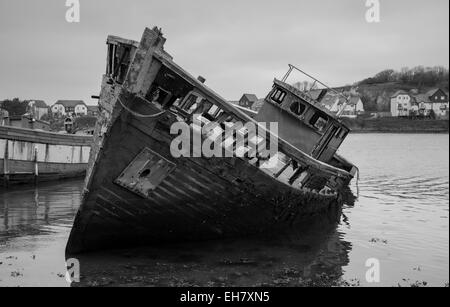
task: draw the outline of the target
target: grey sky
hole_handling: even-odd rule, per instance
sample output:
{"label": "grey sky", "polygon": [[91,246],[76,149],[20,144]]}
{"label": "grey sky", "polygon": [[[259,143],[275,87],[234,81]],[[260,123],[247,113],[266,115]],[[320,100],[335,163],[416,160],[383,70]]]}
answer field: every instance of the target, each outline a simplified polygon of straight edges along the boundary
{"label": "grey sky", "polygon": [[50,105],[58,99],[83,99],[89,104],[96,103],[88,97],[100,92],[100,81],[106,65],[106,36],[112,34],[139,40],[144,27],[160,26],[167,38],[166,50],[174,56],[176,62],[193,74],[205,76],[209,86],[227,99],[238,99],[244,91],[262,96],[268,92],[274,77],[280,78],[287,69],[288,62],[295,64],[334,86],[349,84],[370,76],[386,68],[399,69],[404,66],[423,66],[449,65],[449,0],[381,0],[381,23],[370,24],[365,21],[366,0],[281,0],[277,1],[253,0],[81,0],[81,23],[71,25],[65,21],[65,0],[0,0],[0,98],[44,99]]}

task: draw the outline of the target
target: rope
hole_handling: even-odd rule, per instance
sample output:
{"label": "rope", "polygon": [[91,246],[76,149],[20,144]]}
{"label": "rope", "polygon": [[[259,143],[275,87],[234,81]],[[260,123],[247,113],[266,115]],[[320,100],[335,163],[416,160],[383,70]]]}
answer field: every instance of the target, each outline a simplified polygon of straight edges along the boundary
{"label": "rope", "polygon": [[359,199],[360,195],[359,183],[360,181],[360,172],[359,168],[356,167],[357,173],[356,183],[357,195],[357,199]]}
{"label": "rope", "polygon": [[122,107],[127,111],[133,115],[137,117],[144,118],[157,118],[161,116],[166,113],[166,111],[162,111],[156,114],[149,114],[145,115],[132,110],[124,104],[120,98],[121,97],[117,97],[118,100]]}
{"label": "rope", "polygon": [[[131,114],[135,116],[135,117],[146,118],[157,118],[161,116],[166,113],[166,111],[162,111],[156,114],[142,114],[132,110],[127,106],[126,106],[120,98],[120,93],[119,95],[117,98],[117,99],[123,108]],[[150,106],[152,103],[143,97],[138,95],[135,95],[135,97],[137,97],[147,102]],[[113,82],[117,85],[118,85],[122,88],[124,87],[115,81]]]}

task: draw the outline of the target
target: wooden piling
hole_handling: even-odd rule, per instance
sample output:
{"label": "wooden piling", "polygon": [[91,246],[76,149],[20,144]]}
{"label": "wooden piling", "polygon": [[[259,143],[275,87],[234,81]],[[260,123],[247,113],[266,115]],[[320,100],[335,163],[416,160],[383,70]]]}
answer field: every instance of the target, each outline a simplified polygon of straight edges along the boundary
{"label": "wooden piling", "polygon": [[4,185],[6,189],[9,185],[9,144],[8,140],[6,141],[4,157],[3,161],[4,165],[3,164],[4,176]]}
{"label": "wooden piling", "polygon": [[36,146],[34,149],[34,181],[36,185],[38,183],[39,173],[38,156],[38,149]]}

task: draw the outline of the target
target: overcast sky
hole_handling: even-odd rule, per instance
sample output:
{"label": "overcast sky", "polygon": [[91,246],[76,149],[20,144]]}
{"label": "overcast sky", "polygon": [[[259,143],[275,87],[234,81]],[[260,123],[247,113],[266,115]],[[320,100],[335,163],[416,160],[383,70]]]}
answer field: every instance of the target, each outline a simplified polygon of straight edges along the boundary
{"label": "overcast sky", "polygon": [[166,50],[174,56],[176,62],[194,75],[204,75],[209,86],[228,100],[238,100],[243,93],[254,93],[261,97],[269,91],[274,77],[281,78],[290,63],[295,64],[333,86],[349,84],[370,76],[386,68],[422,65],[427,66],[441,65],[449,67],[449,0],[381,0],[381,23],[366,23],[366,0],[158,0],[81,0],[81,22],[69,24],[65,19],[65,0],[0,0],[0,99],[18,97],[25,99],[42,99],[51,105],[58,99],[82,99],[89,104],[97,103],[89,97],[99,93],[101,77],[106,67],[106,36],[111,34],[139,40],[145,27],[160,26],[167,39]]}

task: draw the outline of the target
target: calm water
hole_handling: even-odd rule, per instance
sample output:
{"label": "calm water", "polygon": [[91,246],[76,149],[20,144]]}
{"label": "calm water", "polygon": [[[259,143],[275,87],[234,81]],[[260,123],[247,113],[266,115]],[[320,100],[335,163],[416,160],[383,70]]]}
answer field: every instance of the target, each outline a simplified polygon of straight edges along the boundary
{"label": "calm water", "polygon": [[[110,252],[83,256],[81,260],[82,285],[133,285],[178,286],[201,285],[205,286],[302,285],[320,285],[407,286],[418,282],[440,287],[449,282],[449,135],[432,135],[362,134],[349,137],[340,152],[360,167],[359,198],[353,206],[345,206],[340,224],[317,223],[309,231],[293,232],[269,238],[258,238],[194,244],[182,244],[163,247]],[[71,181],[41,186],[37,189],[25,186],[12,191],[0,191],[0,286],[69,286],[64,279],[65,267],[64,248],[74,216],[79,205],[83,181]],[[379,259],[381,267],[381,283],[367,284],[365,261],[370,258]],[[358,189],[353,182],[353,193],[358,195]]]}

